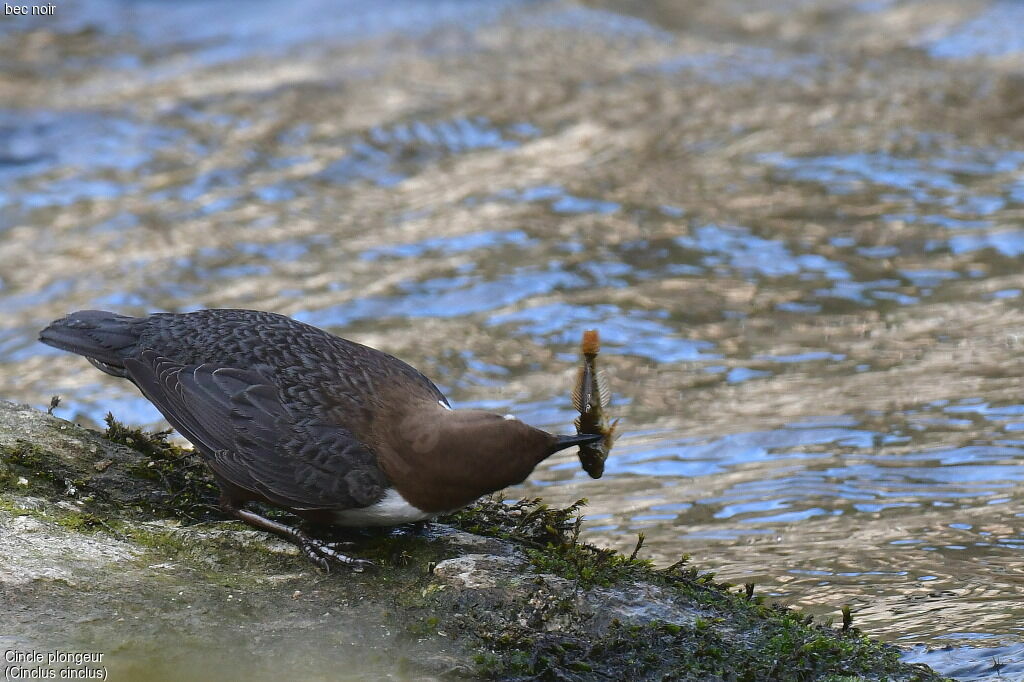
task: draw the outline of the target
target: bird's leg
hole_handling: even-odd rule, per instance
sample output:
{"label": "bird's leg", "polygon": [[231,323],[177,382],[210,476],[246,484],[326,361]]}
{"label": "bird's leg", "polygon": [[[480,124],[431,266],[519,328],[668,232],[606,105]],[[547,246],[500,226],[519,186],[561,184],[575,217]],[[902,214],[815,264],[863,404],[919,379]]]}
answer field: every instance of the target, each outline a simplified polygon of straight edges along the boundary
{"label": "bird's leg", "polygon": [[311,537],[299,529],[270,519],[241,507],[233,500],[222,496],[220,503],[225,512],[254,527],[277,535],[297,545],[307,558],[325,571],[329,572],[331,561],[335,562],[357,572],[376,567],[372,562],[362,559],[353,558],[339,552],[336,548],[352,543],[335,543],[327,542]]}

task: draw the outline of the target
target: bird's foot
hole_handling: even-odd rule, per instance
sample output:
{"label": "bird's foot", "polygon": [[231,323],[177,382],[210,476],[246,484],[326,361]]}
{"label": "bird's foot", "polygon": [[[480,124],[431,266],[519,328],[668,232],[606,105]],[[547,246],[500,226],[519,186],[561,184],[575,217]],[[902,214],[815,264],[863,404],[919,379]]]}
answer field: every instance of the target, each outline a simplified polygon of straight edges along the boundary
{"label": "bird's foot", "polygon": [[298,528],[270,519],[251,511],[244,509],[231,498],[224,496],[221,501],[221,508],[228,513],[256,528],[270,532],[284,538],[297,545],[308,559],[326,572],[330,572],[331,563],[343,566],[355,572],[360,572],[377,567],[374,563],[363,559],[352,558],[340,552],[339,549],[352,546],[356,543],[343,541],[333,542],[313,538]]}
{"label": "bird's foot", "polygon": [[341,547],[352,547],[355,543],[349,542],[326,542],[303,534],[298,540],[298,545],[305,556],[313,563],[326,572],[330,572],[332,563],[343,566],[355,572],[360,572],[375,569],[377,565],[368,560],[351,557],[338,551]]}

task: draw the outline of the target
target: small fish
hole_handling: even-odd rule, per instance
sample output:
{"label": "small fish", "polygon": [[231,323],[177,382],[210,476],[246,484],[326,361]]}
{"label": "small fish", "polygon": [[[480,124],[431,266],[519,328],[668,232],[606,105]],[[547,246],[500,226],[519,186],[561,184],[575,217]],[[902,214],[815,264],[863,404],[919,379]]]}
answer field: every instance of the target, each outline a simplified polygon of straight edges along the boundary
{"label": "small fish", "polygon": [[582,362],[577,375],[577,381],[573,391],[573,402],[580,415],[575,421],[578,434],[601,434],[604,439],[596,443],[580,446],[578,454],[583,468],[591,477],[597,479],[603,475],[604,465],[612,445],[618,420],[609,423],[603,411],[608,405],[610,396],[603,373],[598,370],[596,361],[600,346],[598,330],[585,330],[581,344]]}

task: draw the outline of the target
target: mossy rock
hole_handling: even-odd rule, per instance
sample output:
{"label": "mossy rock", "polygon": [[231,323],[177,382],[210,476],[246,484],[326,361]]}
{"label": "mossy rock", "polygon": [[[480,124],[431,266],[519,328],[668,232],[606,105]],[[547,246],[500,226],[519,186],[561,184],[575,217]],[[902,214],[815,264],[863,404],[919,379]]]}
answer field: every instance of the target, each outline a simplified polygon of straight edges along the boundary
{"label": "mossy rock", "polygon": [[109,679],[251,678],[334,679],[340,669],[350,676],[581,680],[634,679],[836,680],[845,679],[938,680],[932,670],[900,663],[898,649],[872,641],[854,628],[834,629],[721,582],[684,562],[660,571],[638,556],[626,556],[579,542],[581,504],[554,510],[533,499],[509,505],[495,498],[428,526],[349,534],[353,554],[373,560],[380,568],[371,574],[321,573],[288,544],[222,516],[215,507],[216,489],[198,458],[167,441],[167,434],[148,434],[108,420],[107,437],[27,407],[0,402],[0,590],[6,597],[8,649],[106,651]]}

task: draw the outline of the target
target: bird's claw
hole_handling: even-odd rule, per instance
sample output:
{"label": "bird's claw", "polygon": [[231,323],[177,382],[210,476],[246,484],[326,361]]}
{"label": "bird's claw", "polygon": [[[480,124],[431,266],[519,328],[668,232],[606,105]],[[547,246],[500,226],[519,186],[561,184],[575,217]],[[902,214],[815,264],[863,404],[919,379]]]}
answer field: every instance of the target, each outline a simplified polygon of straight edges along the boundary
{"label": "bird's claw", "polygon": [[348,556],[337,550],[342,547],[352,547],[355,543],[349,542],[326,542],[307,537],[301,540],[300,547],[304,555],[313,563],[329,574],[333,562],[355,572],[362,572],[377,567],[373,562]]}

